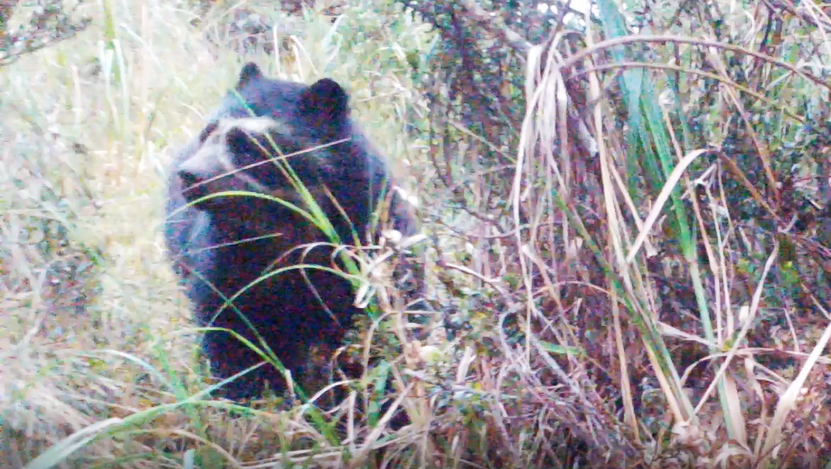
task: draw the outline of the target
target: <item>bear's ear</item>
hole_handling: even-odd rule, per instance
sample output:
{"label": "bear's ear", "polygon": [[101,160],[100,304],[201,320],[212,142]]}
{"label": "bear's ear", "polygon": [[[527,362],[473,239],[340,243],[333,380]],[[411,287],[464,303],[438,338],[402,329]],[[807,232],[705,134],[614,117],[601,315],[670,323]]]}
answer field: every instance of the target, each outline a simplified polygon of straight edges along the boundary
{"label": "bear's ear", "polygon": [[262,72],[258,65],[254,62],[250,62],[245,64],[241,70],[236,88],[240,90],[248,83],[253,80],[262,78]]}
{"label": "bear's ear", "polygon": [[314,83],[304,91],[301,97],[300,107],[306,116],[313,119],[315,124],[338,128],[345,123],[349,115],[349,98],[347,93],[338,83],[331,79],[323,78]]}

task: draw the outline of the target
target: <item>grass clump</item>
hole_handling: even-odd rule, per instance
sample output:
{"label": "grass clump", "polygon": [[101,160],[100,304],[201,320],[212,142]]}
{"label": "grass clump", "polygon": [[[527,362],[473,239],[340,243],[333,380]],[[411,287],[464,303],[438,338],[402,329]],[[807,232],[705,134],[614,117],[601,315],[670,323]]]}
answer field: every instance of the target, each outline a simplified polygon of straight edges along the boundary
{"label": "grass clump", "polygon": [[[561,14],[549,42],[533,46],[499,30],[526,59],[520,79],[512,69],[495,101],[518,107],[475,123],[463,121],[471,100],[430,76],[444,37],[392,0],[366,0],[284,12],[272,2],[245,2],[101,1],[72,8],[86,27],[73,37],[18,58],[0,70],[0,270],[3,318],[0,377],[1,461],[14,468],[84,467],[675,467],[813,467],[828,454],[828,322],[828,141],[823,136],[827,90],[819,64],[827,42],[827,20],[821,11],[782,20],[795,35],[776,35],[776,44],[761,50],[754,14],[723,1],[724,22],[692,7],[646,13],[608,0],[596,1],[592,22]],[[161,236],[166,170],[174,150],[202,128],[205,117],[235,81],[241,63],[255,59],[267,74],[309,83],[326,75],[345,85],[365,131],[406,175],[428,238],[420,267],[428,276],[428,300],[443,316],[425,341],[409,340],[397,321],[407,307],[383,264],[370,278],[382,320],[361,319],[344,353],[357,360],[384,357],[368,374],[343,405],[317,413],[306,403],[269,400],[248,407],[210,399],[189,309],[166,257]],[[391,398],[408,412],[412,424],[394,432],[377,409],[387,375],[395,378]],[[458,2],[486,30],[483,4]],[[496,121],[514,118],[501,134]],[[816,58],[798,47],[811,42]],[[359,400],[370,415],[354,412]]]}

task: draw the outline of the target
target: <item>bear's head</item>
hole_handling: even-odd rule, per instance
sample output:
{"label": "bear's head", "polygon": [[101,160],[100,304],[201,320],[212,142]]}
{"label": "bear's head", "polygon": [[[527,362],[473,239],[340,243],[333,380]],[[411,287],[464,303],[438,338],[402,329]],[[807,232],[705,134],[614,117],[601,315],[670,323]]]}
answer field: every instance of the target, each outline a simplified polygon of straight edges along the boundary
{"label": "bear's head", "polygon": [[[250,63],[243,67],[236,86],[203,130],[188,155],[178,166],[178,177],[185,199],[235,230],[253,226],[262,232],[293,219],[299,220],[296,210],[287,204],[274,202],[271,196],[308,211],[299,188],[301,184],[330,217],[344,212],[350,217],[364,218],[372,207],[371,200],[378,188],[370,188],[385,171],[373,149],[351,122],[348,95],[337,82],[324,78],[311,85],[266,78],[256,64]],[[242,194],[220,194],[229,191],[256,193],[255,197]],[[351,219],[350,224],[363,221]]]}

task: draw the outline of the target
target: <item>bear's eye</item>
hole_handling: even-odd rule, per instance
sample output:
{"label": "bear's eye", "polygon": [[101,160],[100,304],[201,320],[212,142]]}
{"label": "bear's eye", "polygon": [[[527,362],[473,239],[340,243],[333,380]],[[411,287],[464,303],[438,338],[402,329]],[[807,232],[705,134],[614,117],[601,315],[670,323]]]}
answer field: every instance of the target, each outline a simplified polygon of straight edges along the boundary
{"label": "bear's eye", "polygon": [[270,137],[263,135],[253,136],[238,128],[229,131],[226,137],[228,148],[233,156],[234,165],[264,185],[271,188],[288,187],[290,184],[284,172],[285,168],[284,164],[288,163],[296,174],[304,184],[315,184],[318,179],[318,155],[314,152],[303,152],[309,148],[299,146],[297,142],[278,133],[272,133]]}
{"label": "bear's eye", "polygon": [[207,138],[215,131],[218,126],[219,125],[215,122],[211,122],[204,128],[200,134],[199,139],[200,143],[204,143]]}
{"label": "bear's eye", "polygon": [[241,129],[230,129],[226,137],[226,142],[230,151],[234,156],[235,164],[242,167],[257,163],[267,159],[271,145],[266,138],[256,138]]}

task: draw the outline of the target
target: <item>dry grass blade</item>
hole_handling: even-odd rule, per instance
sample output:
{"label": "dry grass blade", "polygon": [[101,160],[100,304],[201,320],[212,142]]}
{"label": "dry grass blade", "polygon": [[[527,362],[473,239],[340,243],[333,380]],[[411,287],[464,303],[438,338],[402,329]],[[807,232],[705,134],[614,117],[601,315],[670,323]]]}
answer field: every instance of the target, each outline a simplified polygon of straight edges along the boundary
{"label": "dry grass blade", "polygon": [[798,375],[789,385],[784,394],[780,396],[761,451],[758,455],[762,464],[769,463],[774,456],[776,447],[782,443],[783,431],[786,420],[795,407],[797,402],[801,395],[809,373],[813,370],[823,352],[831,339],[831,323],[829,323],[822,335],[801,368]]}
{"label": "dry grass blade", "polygon": [[[0,458],[14,469],[52,467],[427,468],[679,468],[810,467],[831,457],[830,360],[822,354],[831,339],[831,195],[829,155],[831,19],[821,5],[780,2],[642,2],[555,0],[549,3],[463,0],[245,1],[104,0],[73,9],[86,28],[0,63],[0,295],[0,431]],[[246,60],[258,62],[269,75],[309,83],[325,75],[346,87],[355,119],[403,176],[396,193],[413,203],[424,230],[407,239],[380,220],[381,245],[338,247],[353,265],[344,272],[326,259],[325,268],[356,280],[350,303],[371,309],[332,353],[307,365],[325,374],[312,392],[298,382],[285,395],[244,404],[207,398],[214,383],[199,351],[199,335],[161,239],[167,168],[177,146],[198,134]],[[0,7],[0,37],[52,6],[17,3],[13,9]],[[421,304],[411,298],[417,273],[428,279]],[[340,388],[347,399],[330,407],[328,395]],[[306,261],[322,243],[297,247]],[[331,227],[310,208],[308,216],[328,233]],[[406,425],[391,420],[396,408],[409,416]],[[213,244],[199,252],[210,256],[225,245]],[[346,379],[353,364],[365,371]]]}
{"label": "dry grass blade", "polygon": [[625,259],[625,263],[631,263],[637,254],[646,237],[649,236],[653,226],[664,210],[664,206],[669,199],[671,194],[689,166],[698,158],[709,151],[701,149],[702,150],[696,150],[684,156],[679,163],[673,170],[655,201],[638,235],[629,251]]}
{"label": "dry grass blade", "polygon": [[704,393],[699,403],[695,408],[696,413],[700,410],[713,391],[718,381],[727,370],[740,345],[753,324],[753,319],[758,312],[760,302],[765,283],[772,267],[779,253],[779,245],[777,243],[765,263],[759,283],[756,288],[747,316],[742,323],[742,327],[735,338],[734,344],[725,358],[724,362],[720,367],[713,380]]}
{"label": "dry grass blade", "polygon": [[60,466],[64,460],[68,459],[74,452],[82,448],[98,436],[98,434],[107,428],[122,423],[121,419],[114,418],[93,423],[87,427],[74,433],[69,437],[61,441],[28,463],[23,469],[50,469],[53,467]]}
{"label": "dry grass blade", "polygon": [[611,39],[597,43],[593,48],[585,50],[573,55],[564,63],[563,67],[571,67],[588,56],[604,49],[626,44],[642,42],[649,42],[666,43],[670,42],[692,44],[743,53],[774,64],[817,84],[822,87],[831,89],[831,85],[819,78],[806,73],[792,64],[774,57],[738,46],[710,40],[676,36],[651,35],[635,35],[633,36]]}

